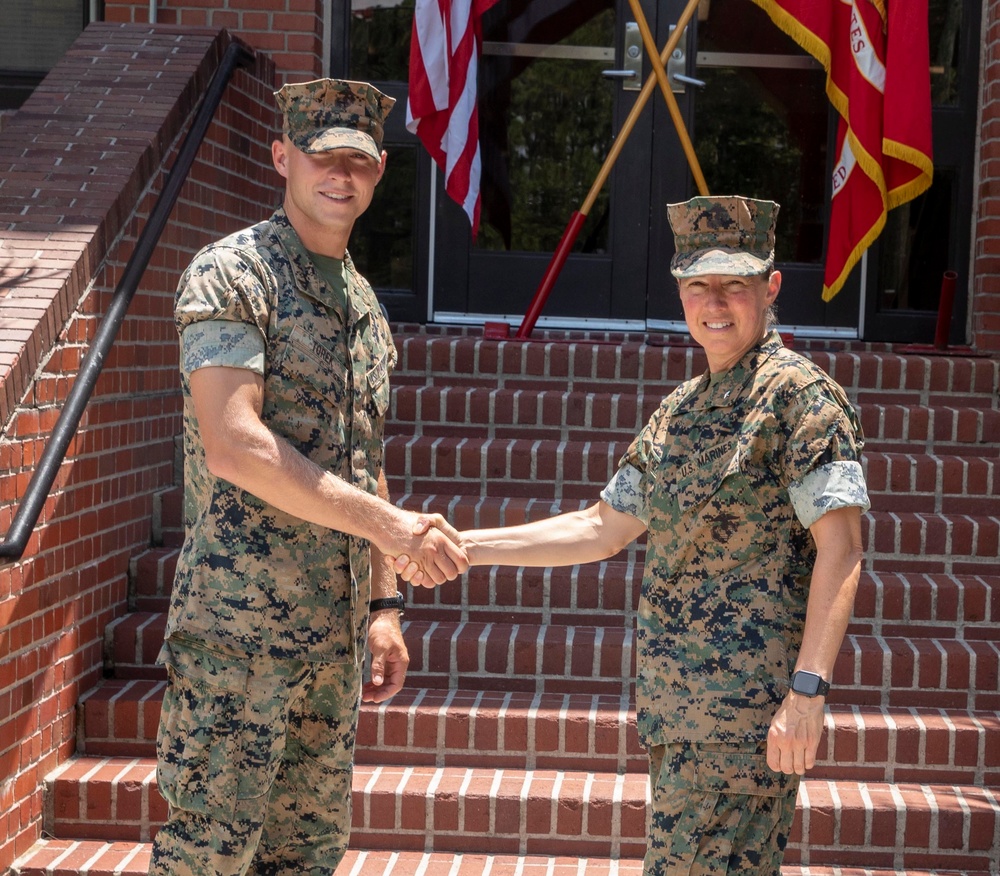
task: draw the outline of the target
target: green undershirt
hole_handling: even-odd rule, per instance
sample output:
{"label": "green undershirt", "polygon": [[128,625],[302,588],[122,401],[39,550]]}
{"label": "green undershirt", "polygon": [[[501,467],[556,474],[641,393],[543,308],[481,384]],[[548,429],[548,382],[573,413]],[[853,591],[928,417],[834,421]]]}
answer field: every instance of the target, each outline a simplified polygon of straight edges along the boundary
{"label": "green undershirt", "polygon": [[334,293],[334,302],[346,315],[347,307],[347,279],[346,268],[344,260],[307,251],[317,271],[325,282],[330,286]]}

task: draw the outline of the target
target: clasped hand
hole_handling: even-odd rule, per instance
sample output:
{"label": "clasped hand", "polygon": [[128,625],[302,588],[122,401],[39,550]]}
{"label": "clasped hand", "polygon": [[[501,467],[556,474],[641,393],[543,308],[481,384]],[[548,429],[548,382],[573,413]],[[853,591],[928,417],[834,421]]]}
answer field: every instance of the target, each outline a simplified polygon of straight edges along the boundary
{"label": "clasped hand", "polygon": [[400,524],[391,535],[388,546],[382,550],[385,563],[407,582],[416,586],[433,587],[454,579],[468,570],[470,564],[461,543],[461,534],[439,514],[416,514],[412,512],[402,512]]}
{"label": "clasped hand", "polygon": [[384,562],[407,583],[428,588],[440,585],[446,580],[452,580],[468,570],[470,564],[462,543],[461,533],[452,526],[439,514],[419,514],[414,516],[410,536],[414,544],[422,547],[396,552],[384,552]]}

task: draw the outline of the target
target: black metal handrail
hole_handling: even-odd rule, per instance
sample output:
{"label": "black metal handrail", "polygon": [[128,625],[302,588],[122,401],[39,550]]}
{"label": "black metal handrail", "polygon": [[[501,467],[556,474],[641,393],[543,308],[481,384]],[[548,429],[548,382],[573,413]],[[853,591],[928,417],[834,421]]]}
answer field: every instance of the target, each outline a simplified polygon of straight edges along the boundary
{"label": "black metal handrail", "polygon": [[92,393],[112,345],[189,172],[226,88],[236,69],[251,64],[256,56],[244,44],[234,41],[229,44],[210,83],[194,120],[133,251],[66,400],[0,549],[0,559],[13,562],[22,556]]}

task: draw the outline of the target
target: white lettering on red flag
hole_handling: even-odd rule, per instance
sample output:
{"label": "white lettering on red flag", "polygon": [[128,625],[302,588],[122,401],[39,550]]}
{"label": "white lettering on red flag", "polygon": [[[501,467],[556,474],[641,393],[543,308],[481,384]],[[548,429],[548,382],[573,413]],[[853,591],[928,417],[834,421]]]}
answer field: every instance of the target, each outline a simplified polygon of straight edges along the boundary
{"label": "white lettering on red flag", "polygon": [[928,0],[839,0],[830,3],[813,0],[754,0],[778,26],[821,63],[826,73],[826,92],[839,115],[823,289],[823,301],[829,301],[841,289],[851,270],[885,225],[887,211],[917,196],[930,186],[933,174],[928,33]]}

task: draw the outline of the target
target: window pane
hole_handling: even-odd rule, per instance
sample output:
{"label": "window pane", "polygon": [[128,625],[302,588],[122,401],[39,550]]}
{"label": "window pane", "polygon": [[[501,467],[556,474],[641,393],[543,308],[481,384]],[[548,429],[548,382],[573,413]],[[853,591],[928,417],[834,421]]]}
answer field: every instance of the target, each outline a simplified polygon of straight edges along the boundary
{"label": "window pane", "polygon": [[888,212],[886,225],[880,237],[879,290],[879,310],[937,310],[943,273],[958,266],[949,263],[949,243],[952,234],[953,200],[956,182],[954,169],[935,168],[933,185],[917,198]]}
{"label": "window pane", "polygon": [[[612,105],[615,85],[600,74],[611,65],[608,61],[574,57],[536,57],[531,46],[609,47],[613,44],[614,4],[577,3],[541,4],[539,9],[525,2],[501,2],[484,17],[484,41],[502,44],[495,54],[483,53],[479,78],[479,115],[483,170],[481,188],[483,207],[477,246],[492,250],[508,249],[533,252],[553,252],[572,213],[580,208],[612,144]],[[607,250],[608,186],[604,187],[576,241],[575,251],[596,252]]]}
{"label": "window pane", "polygon": [[0,69],[7,71],[46,73],[52,68],[82,31],[84,23],[84,0],[3,0],[3,21],[0,30]]}
{"label": "window pane", "polygon": [[781,205],[776,260],[815,264],[822,259],[824,241],[825,185],[828,111],[821,72],[794,70],[755,70],[751,68],[699,69],[698,75],[707,85],[696,96],[693,141],[710,193],[735,194],[776,201]]}
{"label": "window pane", "polygon": [[398,5],[388,0],[352,0],[352,11],[350,29],[350,65],[351,75],[354,79],[364,81],[408,81],[410,39],[413,19],[414,0],[402,0]]}
{"label": "window pane", "polygon": [[376,188],[371,206],[357,221],[351,236],[349,250],[357,267],[375,289],[385,291],[412,291],[414,286],[413,275],[413,237],[416,190],[416,147],[392,144],[386,147],[389,157],[384,176]]}
{"label": "window pane", "polygon": [[695,87],[693,143],[710,192],[741,195],[776,201],[780,204],[776,259],[783,262],[820,263],[823,255],[828,140],[829,102],[824,92],[825,75],[821,67],[774,24],[765,13],[748,0],[711,0],[707,19],[698,20],[699,61],[695,76],[706,83],[704,88]]}
{"label": "window pane", "polygon": [[698,51],[750,53],[757,55],[800,55],[805,54],[795,41],[774,24],[767,13],[750,0],[702,0],[698,16]]}
{"label": "window pane", "polygon": [[929,0],[929,31],[932,102],[936,105],[953,105],[957,103],[958,70],[961,59],[959,55],[962,0]]}

